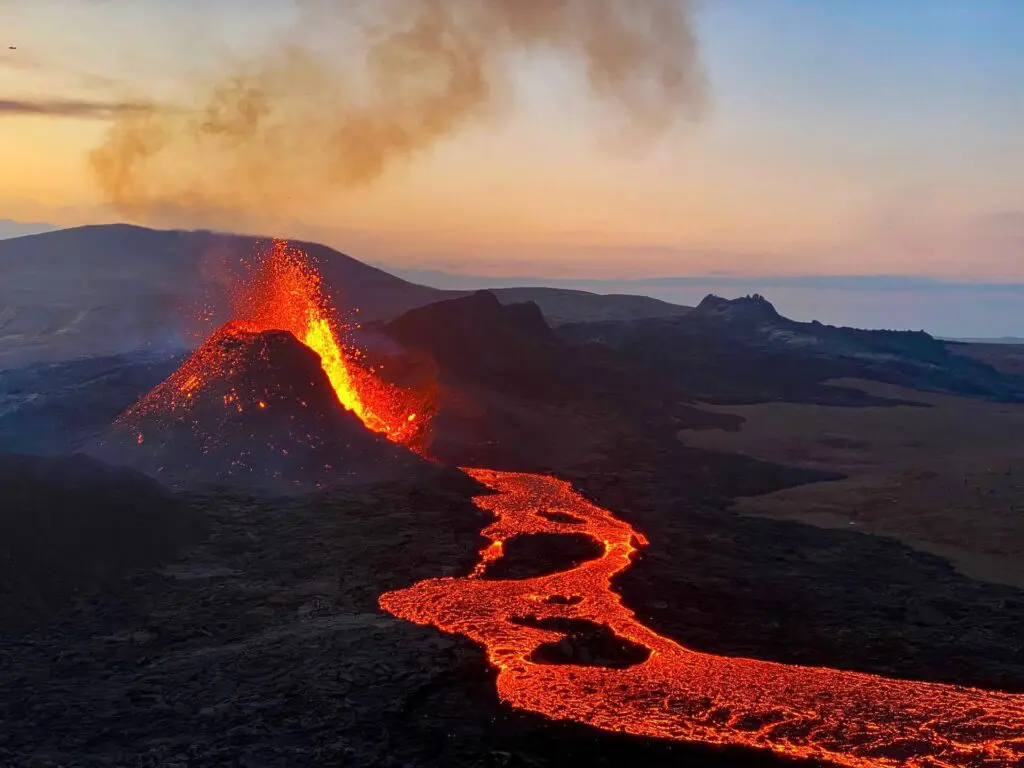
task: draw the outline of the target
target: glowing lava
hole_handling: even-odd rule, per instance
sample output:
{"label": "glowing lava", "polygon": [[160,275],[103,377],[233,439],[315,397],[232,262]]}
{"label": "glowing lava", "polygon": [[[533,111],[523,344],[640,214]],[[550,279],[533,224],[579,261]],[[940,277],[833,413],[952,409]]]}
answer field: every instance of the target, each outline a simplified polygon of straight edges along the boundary
{"label": "glowing lava", "polygon": [[[817,759],[852,768],[1024,768],[1024,696],[938,684],[895,680],[866,674],[717,656],[691,651],[639,623],[611,587],[611,579],[628,567],[635,551],[647,541],[624,522],[582,498],[568,483],[550,477],[485,470],[466,471],[497,494],[478,497],[474,502],[497,517],[482,533],[491,542],[481,553],[481,564],[469,577],[433,579],[380,597],[380,606],[400,618],[466,636],[482,644],[498,672],[497,694],[510,705],[547,716],[638,736],[767,749],[786,756]],[[339,402],[359,417],[365,425],[397,442],[414,443],[429,423],[433,405],[423,396],[386,383],[341,336],[342,328],[323,295],[320,276],[302,252],[277,241],[249,280],[240,285],[232,299],[236,320],[222,327],[173,376],[127,412],[125,418],[152,408],[174,412],[188,406],[204,387],[230,372],[231,357],[223,352],[239,334],[284,329],[317,352]],[[480,579],[487,565],[503,557],[504,543],[518,534],[582,534],[604,544],[603,555],[567,571],[525,580],[501,581]],[[648,651],[645,660],[623,668],[545,663],[537,650],[566,636],[549,622],[575,620],[602,625],[623,640]],[[240,410],[246,406],[235,394],[224,395],[224,407]],[[275,407],[257,398],[255,408]]]}
{"label": "glowing lava", "polygon": [[275,240],[269,252],[260,259],[253,277],[238,286],[232,297],[232,309],[236,321],[248,331],[287,330],[319,355],[324,369],[341,404],[356,415],[369,429],[386,435],[395,442],[410,444],[421,432],[425,422],[419,418],[426,403],[414,393],[389,384],[362,363],[360,350],[341,342],[343,327],[323,291],[321,275],[303,252],[285,241]]}
{"label": "glowing lava", "polygon": [[[480,580],[481,567],[469,577],[432,579],[380,597],[380,606],[400,618],[469,637],[485,646],[490,661],[498,670],[498,695],[511,705],[555,719],[576,721],[607,730],[648,737],[768,749],[785,756],[816,759],[854,768],[903,766],[907,768],[1024,767],[1024,696],[945,685],[889,679],[866,674],[716,656],[689,650],[641,625],[611,588],[611,579],[629,566],[636,548],[647,544],[643,537],[611,513],[586,501],[567,483],[550,477],[485,470],[466,470],[479,481],[499,493],[475,498],[477,506],[494,514],[497,520],[482,532],[491,543],[481,554],[485,563],[501,558],[504,542],[516,535],[540,533],[587,534],[605,545],[604,556],[561,573],[518,581]],[[625,669],[538,663],[532,655],[542,645],[560,640],[564,634],[514,620],[529,617],[539,619],[582,619],[606,626],[619,636],[650,650],[648,660]]]}
{"label": "glowing lava", "polygon": [[229,336],[268,331],[287,331],[320,356],[322,366],[341,405],[356,415],[368,429],[385,435],[394,442],[416,447],[428,427],[433,404],[430,396],[387,383],[364,361],[362,352],[354,346],[342,343],[344,327],[324,293],[321,275],[305,254],[285,241],[275,240],[269,250],[258,255],[249,278],[239,281],[230,292],[232,320],[214,332],[209,338],[164,385],[127,412],[119,421],[130,423],[133,414],[158,409],[173,411],[198,393],[199,389],[227,372],[225,368],[231,364],[218,340]]}

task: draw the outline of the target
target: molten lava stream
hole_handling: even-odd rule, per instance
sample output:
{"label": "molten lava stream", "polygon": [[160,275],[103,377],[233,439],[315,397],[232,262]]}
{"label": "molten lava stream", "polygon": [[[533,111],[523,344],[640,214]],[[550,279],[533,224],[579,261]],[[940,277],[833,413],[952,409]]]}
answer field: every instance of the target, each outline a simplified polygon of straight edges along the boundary
{"label": "molten lava stream", "polygon": [[[501,544],[516,535],[540,533],[586,533],[606,546],[603,556],[561,573],[513,582],[478,579],[480,568],[470,577],[433,579],[381,596],[380,606],[400,618],[466,636],[483,645],[498,673],[498,695],[511,705],[556,719],[578,721],[598,728],[648,737],[768,749],[785,756],[811,758],[851,767],[953,768],[961,766],[1024,767],[1024,696],[944,685],[889,679],[873,675],[718,656],[691,651],[641,625],[610,588],[611,578],[629,566],[635,547],[647,544],[641,535],[607,511],[586,501],[567,483],[551,477],[486,470],[466,470],[477,480],[499,493],[475,498],[476,505],[497,517],[482,533],[492,542],[481,555],[486,562],[501,558]],[[648,660],[626,669],[538,663],[530,659],[539,646],[560,640],[564,634],[512,621],[523,617],[581,619],[607,626],[619,636],[649,649]],[[538,511],[571,514],[583,524],[568,524]]]}

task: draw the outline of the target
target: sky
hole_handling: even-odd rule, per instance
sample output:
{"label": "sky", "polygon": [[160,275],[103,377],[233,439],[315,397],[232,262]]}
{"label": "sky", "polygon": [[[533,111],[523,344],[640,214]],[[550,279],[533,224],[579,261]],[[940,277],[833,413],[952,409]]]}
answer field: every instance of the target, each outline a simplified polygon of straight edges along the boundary
{"label": "sky", "polygon": [[[585,97],[578,73],[558,56],[517,54],[512,69],[513,105],[466,126],[365,186],[321,190],[313,200],[266,202],[241,212],[178,211],[174,223],[316,238],[360,258],[408,268],[475,274],[617,279],[671,275],[920,275],[960,281],[1024,282],[1024,19],[1024,3],[1011,0],[702,0],[693,11],[699,61],[707,83],[707,110],[653,139],[626,146],[614,140],[606,114]],[[296,13],[290,0],[134,0],[0,0],[0,219],[68,225],[119,220],[158,223],[111,207],[89,169],[88,153],[103,141],[110,121],[97,114],[29,115],[4,103],[120,103],[144,97],[171,101],[228,59],[274,50]]]}

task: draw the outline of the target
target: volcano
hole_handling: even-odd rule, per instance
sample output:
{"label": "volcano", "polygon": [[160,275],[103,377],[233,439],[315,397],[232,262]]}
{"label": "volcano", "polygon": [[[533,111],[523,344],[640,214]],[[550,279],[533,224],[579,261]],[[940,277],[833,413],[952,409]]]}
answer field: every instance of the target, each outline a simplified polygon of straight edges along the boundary
{"label": "volcano", "polygon": [[342,484],[380,481],[403,475],[428,466],[419,456],[365,426],[355,413],[343,406],[319,355],[287,331],[254,331],[244,324],[233,322],[221,327],[168,378],[120,416],[94,453],[107,460],[132,467],[179,486],[222,484],[275,491],[301,491]]}

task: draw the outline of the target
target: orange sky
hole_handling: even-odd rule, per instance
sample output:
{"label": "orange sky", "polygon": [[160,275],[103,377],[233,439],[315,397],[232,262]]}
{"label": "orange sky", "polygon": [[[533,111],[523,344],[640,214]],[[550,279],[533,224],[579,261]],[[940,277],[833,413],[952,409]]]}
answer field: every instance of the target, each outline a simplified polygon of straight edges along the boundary
{"label": "orange sky", "polygon": [[[517,82],[517,110],[508,118],[475,124],[364,190],[328,190],[311,204],[281,203],[242,218],[220,217],[215,225],[253,231],[315,236],[359,256],[407,266],[436,266],[463,271],[610,276],[728,272],[769,273],[910,273],[993,279],[1024,279],[1024,225],[1004,229],[1024,207],[1024,142],[1018,129],[1024,101],[1002,91],[1024,67],[1000,48],[999,29],[1020,16],[1006,3],[1006,18],[948,18],[917,3],[919,18],[873,9],[888,25],[883,33],[847,26],[853,17],[800,18],[807,28],[783,29],[777,14],[800,6],[780,0],[765,0],[775,10],[738,14],[724,3],[705,2],[698,17],[702,58],[713,91],[708,119],[679,129],[644,149],[625,154],[609,146],[601,119],[556,66],[525,64]],[[148,54],[129,79],[133,88],[167,89],[182,36],[157,29],[184,11],[135,11],[113,20],[100,4],[80,4],[60,27],[42,10],[67,8],[69,0],[38,0],[13,4],[15,20],[10,42],[19,48],[0,59],[0,98],[117,97],[104,78],[124,75],[117,62]],[[103,138],[104,121],[0,115],[0,218],[48,221],[63,225],[125,218],[107,209],[87,168],[86,155]],[[924,76],[934,64],[956,73],[956,56],[972,57],[973,68],[944,90]],[[887,38],[891,46],[906,44],[902,59],[869,63],[862,57]],[[265,18],[250,12],[244,22],[268,35],[276,23],[268,0]],[[823,48],[820,32],[838,25],[852,39]],[[219,12],[226,20],[246,12],[233,0],[223,0]],[[931,29],[933,49],[918,41],[922,24]],[[976,63],[978,55],[990,55],[987,68]],[[853,16],[856,3],[837,3]]]}

